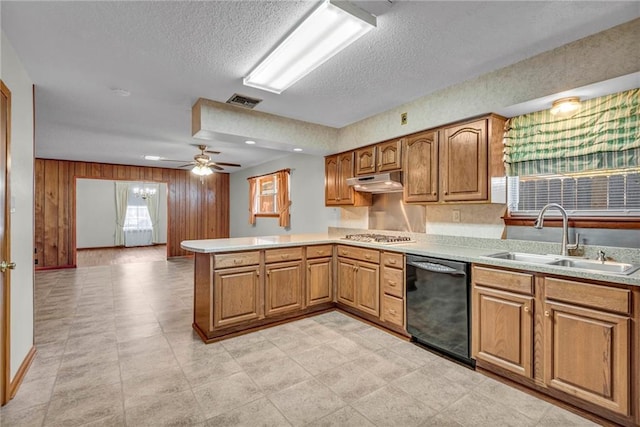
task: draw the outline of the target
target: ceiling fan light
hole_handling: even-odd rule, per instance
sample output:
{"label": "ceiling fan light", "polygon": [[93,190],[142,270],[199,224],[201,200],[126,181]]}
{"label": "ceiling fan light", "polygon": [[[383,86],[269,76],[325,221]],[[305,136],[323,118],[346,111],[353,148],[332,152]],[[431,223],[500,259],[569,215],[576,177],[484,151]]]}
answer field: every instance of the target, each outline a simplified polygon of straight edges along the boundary
{"label": "ceiling fan light", "polygon": [[565,98],[559,99],[553,102],[549,113],[559,118],[570,117],[576,113],[580,108],[580,101],[579,97],[569,97]]}
{"label": "ceiling fan light", "polygon": [[197,165],[192,169],[192,173],[199,176],[206,176],[211,174],[214,172],[208,166],[198,165]]}

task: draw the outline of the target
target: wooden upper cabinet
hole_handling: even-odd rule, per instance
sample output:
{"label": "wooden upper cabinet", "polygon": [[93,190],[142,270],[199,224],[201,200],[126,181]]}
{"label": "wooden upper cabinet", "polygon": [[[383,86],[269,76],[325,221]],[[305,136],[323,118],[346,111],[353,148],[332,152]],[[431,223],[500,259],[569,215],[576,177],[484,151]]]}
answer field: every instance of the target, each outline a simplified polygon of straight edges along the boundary
{"label": "wooden upper cabinet", "polygon": [[402,149],[403,139],[400,139],[392,141],[385,142],[377,145],[377,168],[378,172],[384,172],[400,170],[402,166]]}
{"label": "wooden upper cabinet", "polygon": [[378,172],[386,172],[399,170],[403,167],[401,162],[402,154],[402,139],[397,139],[362,148],[355,151],[355,176],[371,174]]}
{"label": "wooden upper cabinet", "polygon": [[356,164],[355,167],[355,175],[361,175],[372,174],[376,172],[376,146],[371,146],[362,148],[355,151]]}
{"label": "wooden upper cabinet", "polygon": [[406,139],[404,147],[404,202],[434,202],[438,201],[438,131],[429,131],[418,134]]}
{"label": "wooden upper cabinet", "polygon": [[477,121],[449,127],[443,129],[440,146],[441,170],[440,179],[441,201],[475,201],[488,200],[488,154],[487,119]]}
{"label": "wooden upper cabinet", "polygon": [[325,204],[328,206],[345,205],[360,206],[367,206],[371,205],[372,199],[370,193],[365,193],[355,192],[352,188],[347,185],[347,179],[354,176],[354,151],[325,157]]}

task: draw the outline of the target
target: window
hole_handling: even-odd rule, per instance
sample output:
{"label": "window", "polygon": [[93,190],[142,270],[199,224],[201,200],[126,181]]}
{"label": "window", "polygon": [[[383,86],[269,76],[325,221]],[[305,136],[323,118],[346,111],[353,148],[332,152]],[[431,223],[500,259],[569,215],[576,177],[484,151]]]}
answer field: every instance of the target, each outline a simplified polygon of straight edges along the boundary
{"label": "window", "polygon": [[133,205],[128,205],[125,217],[124,228],[127,229],[152,229],[152,223],[148,208],[146,205],[140,206]]}
{"label": "window", "polygon": [[640,224],[640,121],[639,107],[640,88],[583,101],[579,112],[568,118],[554,117],[546,110],[511,118],[507,123],[505,133],[505,166],[509,176],[508,213],[504,221],[509,225],[523,225],[522,219],[534,217],[545,204],[550,203],[560,203],[574,219],[573,225],[578,226],[605,228],[638,228]]}
{"label": "window", "polygon": [[290,212],[289,207],[291,203],[289,197],[289,183],[290,169],[285,169],[269,174],[248,178],[249,184],[249,223],[254,225],[257,217],[278,217],[280,226],[285,227],[289,227],[290,223]]}

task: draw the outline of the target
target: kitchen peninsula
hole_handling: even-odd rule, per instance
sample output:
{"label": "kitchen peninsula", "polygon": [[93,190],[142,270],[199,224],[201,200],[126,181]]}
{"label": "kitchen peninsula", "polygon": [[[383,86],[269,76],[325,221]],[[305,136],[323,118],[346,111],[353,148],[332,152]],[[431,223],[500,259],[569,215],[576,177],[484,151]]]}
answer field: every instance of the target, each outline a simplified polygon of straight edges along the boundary
{"label": "kitchen peninsula", "polygon": [[[621,425],[637,426],[640,421],[640,338],[640,271],[627,275],[581,270],[563,266],[487,257],[501,251],[536,252],[540,254],[559,253],[559,244],[521,241],[410,234],[413,242],[389,245],[346,240],[342,237],[352,230],[326,233],[183,241],[181,247],[195,253],[194,328],[204,342],[211,342],[317,313],[338,309],[406,337],[405,254],[421,255],[470,263],[472,303],[472,356],[479,370],[492,373]],[[603,248],[617,259],[638,264],[640,251],[636,249]],[[584,366],[575,364],[577,357],[584,362]],[[586,248],[588,256],[597,248]],[[498,325],[513,325],[506,330]]]}

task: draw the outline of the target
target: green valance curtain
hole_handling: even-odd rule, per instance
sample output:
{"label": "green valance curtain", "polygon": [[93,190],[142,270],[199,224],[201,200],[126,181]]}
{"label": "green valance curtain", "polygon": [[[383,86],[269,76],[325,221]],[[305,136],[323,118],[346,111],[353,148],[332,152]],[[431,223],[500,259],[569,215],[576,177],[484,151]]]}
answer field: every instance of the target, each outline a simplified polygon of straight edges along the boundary
{"label": "green valance curtain", "polygon": [[504,141],[505,145],[505,164],[508,175],[533,175],[553,173],[565,173],[604,169],[636,167],[640,164],[640,111],[639,106],[640,88],[583,101],[577,114],[568,118],[559,118],[551,115],[549,109],[511,118],[506,124]]}

